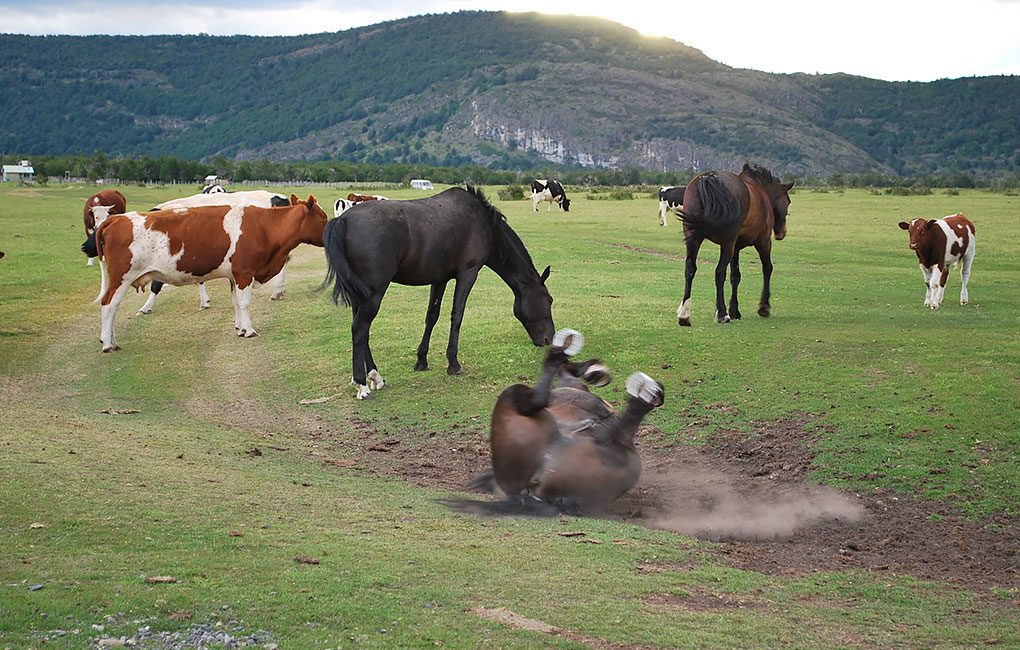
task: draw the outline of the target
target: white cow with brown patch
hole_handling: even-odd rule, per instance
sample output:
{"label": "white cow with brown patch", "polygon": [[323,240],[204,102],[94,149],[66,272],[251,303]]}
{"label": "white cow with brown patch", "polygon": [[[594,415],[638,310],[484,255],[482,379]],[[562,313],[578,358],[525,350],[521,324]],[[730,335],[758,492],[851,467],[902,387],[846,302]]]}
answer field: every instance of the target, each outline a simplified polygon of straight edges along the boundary
{"label": "white cow with brown patch", "polygon": [[909,232],[910,249],[915,251],[924,279],[926,290],[924,305],[934,310],[941,306],[950,267],[954,264],[961,264],[961,284],[960,305],[966,305],[969,301],[967,286],[975,253],[976,240],[974,224],[962,214],[956,214],[932,221],[917,217],[909,222],[899,222],[899,227]]}
{"label": "white cow with brown patch", "polygon": [[195,284],[218,278],[230,279],[235,306],[235,328],[239,337],[256,337],[249,313],[253,284],[266,282],[281,272],[291,251],[302,242],[322,247],[327,216],[312,195],[304,202],[291,194],[289,206],[272,208],[248,206],[219,206],[183,208],[145,213],[133,212],[108,218],[96,231],[96,245],[102,272],[102,286],[97,300],[102,306],[101,339],[103,352],[118,350],[115,334],[116,313],[129,287],[141,288],[153,280],[176,285]]}

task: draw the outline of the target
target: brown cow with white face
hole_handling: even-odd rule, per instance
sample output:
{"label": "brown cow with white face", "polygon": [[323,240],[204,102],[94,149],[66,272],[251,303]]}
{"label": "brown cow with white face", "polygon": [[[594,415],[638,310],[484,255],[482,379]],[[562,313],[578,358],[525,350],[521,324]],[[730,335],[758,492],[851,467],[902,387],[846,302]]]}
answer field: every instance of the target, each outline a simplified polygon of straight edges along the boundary
{"label": "brown cow with white face", "polygon": [[[83,210],[83,220],[86,237],[91,236],[99,225],[109,216],[126,212],[126,199],[122,193],[113,189],[105,189],[87,198]],[[87,266],[92,266],[95,258],[89,256]]]}
{"label": "brown cow with white face", "polygon": [[955,214],[942,219],[932,220],[916,218],[909,222],[900,222],[898,227],[909,232],[910,249],[915,251],[925,281],[926,293],[924,305],[934,310],[939,308],[942,303],[950,266],[959,263],[961,267],[961,279],[962,285],[960,297],[961,305],[966,305],[969,299],[967,286],[974,257],[976,241],[974,224],[962,214]]}
{"label": "brown cow with white face", "polygon": [[117,310],[129,287],[141,288],[153,280],[176,285],[195,284],[217,278],[228,278],[231,282],[235,306],[235,326],[238,336],[252,337],[257,335],[251,323],[249,312],[254,282],[264,283],[280,273],[291,251],[301,243],[323,246],[323,234],[328,218],[313,196],[304,201],[291,194],[289,206],[273,208],[246,206],[218,206],[172,209],[141,214],[134,212],[109,218],[96,232],[96,243],[103,273],[101,291],[97,299],[102,305],[101,339],[103,352],[118,350],[114,329]]}

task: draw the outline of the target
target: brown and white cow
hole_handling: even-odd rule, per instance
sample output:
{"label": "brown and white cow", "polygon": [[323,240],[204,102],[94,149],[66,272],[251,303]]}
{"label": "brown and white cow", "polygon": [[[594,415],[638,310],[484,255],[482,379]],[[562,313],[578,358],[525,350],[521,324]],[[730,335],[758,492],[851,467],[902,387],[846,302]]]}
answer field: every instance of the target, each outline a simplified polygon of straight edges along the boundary
{"label": "brown and white cow", "polygon": [[387,200],[389,198],[381,195],[367,194],[363,194],[351,192],[347,195],[347,200],[356,204],[368,201],[379,200]]}
{"label": "brown and white cow", "polygon": [[96,243],[102,271],[102,286],[97,301],[102,304],[101,335],[103,353],[119,349],[115,335],[116,311],[130,287],[141,288],[153,280],[176,285],[195,284],[217,278],[230,279],[235,306],[235,326],[238,336],[252,337],[257,335],[251,323],[249,312],[254,282],[264,283],[278,274],[286,263],[290,252],[302,242],[322,247],[327,216],[312,195],[304,202],[291,194],[289,206],[273,208],[246,206],[217,206],[176,209],[138,214],[134,212],[109,218],[96,232]]}
{"label": "brown and white cow", "polygon": [[[83,220],[86,237],[91,236],[99,225],[110,215],[126,213],[126,199],[122,193],[113,189],[105,189],[87,198],[83,210]],[[92,267],[95,257],[88,257],[87,265]]]}
{"label": "brown and white cow", "polygon": [[[227,193],[220,185],[211,185],[203,189],[203,193],[169,200],[154,207],[152,211],[210,206],[232,206],[279,207],[289,205],[289,199],[282,195],[264,190],[243,191]],[[150,290],[145,302],[137,311],[138,316],[152,313],[155,301],[164,284],[156,280],[151,283]],[[286,265],[271,282],[271,300],[280,300],[284,297]],[[203,283],[199,283],[199,310],[210,308],[210,300]],[[208,187],[221,189],[206,192]]]}
{"label": "brown and white cow", "polygon": [[962,284],[960,298],[961,305],[967,304],[969,299],[967,286],[975,253],[976,240],[974,224],[962,214],[955,214],[942,219],[930,220],[916,218],[909,222],[899,222],[899,227],[909,232],[909,248],[915,251],[924,278],[926,290],[924,305],[934,310],[939,308],[942,303],[950,266],[959,263],[961,267],[961,280]]}

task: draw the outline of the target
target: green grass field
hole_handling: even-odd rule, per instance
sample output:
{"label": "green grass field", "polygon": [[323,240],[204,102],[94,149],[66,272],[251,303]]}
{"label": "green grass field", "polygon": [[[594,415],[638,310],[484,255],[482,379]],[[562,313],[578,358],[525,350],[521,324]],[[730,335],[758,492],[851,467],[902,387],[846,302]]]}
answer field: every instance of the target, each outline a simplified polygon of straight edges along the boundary
{"label": "green grass field", "polygon": [[[392,647],[964,647],[1017,644],[1016,587],[976,592],[867,570],[772,576],[729,567],[708,542],[601,519],[482,519],[452,512],[435,500],[452,495],[358,469],[359,437],[367,425],[394,439],[429,436],[430,444],[458,447],[484,435],[494,398],[506,384],[535,378],[542,355],[511,315],[512,293],[493,273],[484,269],[469,300],[459,348],[465,375],[450,378],[444,371],[449,303],[433,337],[429,372],[412,371],[429,289],[392,285],[372,330],[373,354],[388,385],[368,401],[357,402],[350,384],[350,313],[317,291],[326,268],[321,249],[301,247],[292,264],[285,301],[272,303],[260,289],[251,315],[260,338],[235,338],[227,283],[210,283],[213,308],[199,313],[195,288],[168,288],[149,317],[133,316],[144,296],[128,296],[118,320],[119,353],[99,354],[98,267],[84,267],[81,205],[93,187],[0,188],[0,433],[0,648],[91,647],[97,638],[132,636],[144,625],[155,631],[186,631],[200,624],[242,635],[262,631],[281,648]],[[590,200],[575,190],[570,213],[531,211],[530,201],[502,202],[487,192],[523,239],[540,270],[550,264],[555,323],[586,335],[585,355],[600,356],[621,378],[639,368],[664,383],[668,402],[645,421],[679,444],[696,444],[720,428],[752,431],[751,423],[810,413],[822,433],[812,479],[854,491],[879,487],[950,503],[972,517],[1020,515],[1020,270],[1015,229],[1020,197],[976,192],[911,197],[795,190],[787,239],[774,247],[773,318],[755,316],[761,277],[756,255],[743,255],[742,322],[713,323],[715,245],[704,245],[693,295],[693,328],[678,328],[674,314],[682,291],[680,226],[660,227],[650,194],[628,201]],[[968,307],[958,305],[959,273],[953,270],[941,310],[925,310],[920,270],[897,222],[915,216],[939,217],[959,211],[975,221],[978,241]],[[144,208],[194,189],[127,187],[128,208]],[[501,623],[477,614],[502,608],[561,629],[558,635]],[[747,604],[702,612],[669,604],[697,592]],[[341,191],[298,188],[330,205]],[[595,545],[557,534],[582,529]],[[299,406],[299,400],[343,394],[322,404]],[[427,194],[408,190],[383,193],[398,199]],[[146,582],[152,576],[172,576],[173,583]],[[650,563],[668,570],[639,571]]]}

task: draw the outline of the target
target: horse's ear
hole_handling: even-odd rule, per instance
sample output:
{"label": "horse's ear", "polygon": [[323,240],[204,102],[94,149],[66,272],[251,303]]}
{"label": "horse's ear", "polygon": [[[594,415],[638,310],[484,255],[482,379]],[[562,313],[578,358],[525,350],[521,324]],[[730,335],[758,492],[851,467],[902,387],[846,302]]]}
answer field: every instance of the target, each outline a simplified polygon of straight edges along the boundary
{"label": "horse's ear", "polygon": [[745,162],[742,168],[742,172],[747,172],[751,171],[751,167],[750,167],[749,163]]}
{"label": "horse's ear", "polygon": [[898,225],[900,229],[907,230],[909,229],[909,224],[906,222],[901,221]]}
{"label": "horse's ear", "polygon": [[290,196],[290,205],[297,205],[299,201],[299,199],[296,195],[292,193]]}
{"label": "horse's ear", "polygon": [[541,284],[545,284],[545,283],[549,276],[551,271],[551,267],[547,266],[542,273],[540,277]]}
{"label": "horse's ear", "polygon": [[788,192],[794,187],[795,183],[795,181],[791,181],[791,182],[787,184],[783,184],[783,187],[786,192]]}

